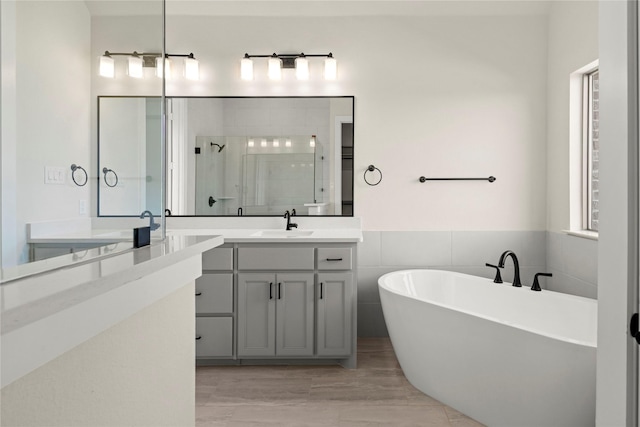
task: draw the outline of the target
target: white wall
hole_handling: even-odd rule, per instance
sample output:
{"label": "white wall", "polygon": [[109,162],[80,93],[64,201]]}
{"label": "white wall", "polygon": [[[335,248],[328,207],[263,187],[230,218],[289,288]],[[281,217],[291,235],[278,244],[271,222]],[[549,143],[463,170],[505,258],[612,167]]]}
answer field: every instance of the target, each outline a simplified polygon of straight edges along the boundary
{"label": "white wall", "polygon": [[[25,224],[29,222],[79,217],[79,200],[89,200],[89,186],[77,187],[71,180],[70,164],[75,163],[84,167],[90,174],[94,171],[89,161],[90,121],[90,68],[89,64],[90,46],[90,18],[84,2],[16,2],[15,21],[4,23],[12,17],[3,13],[2,41],[15,40],[15,63],[11,59],[12,52],[3,50],[3,85],[15,78],[15,95],[3,93],[3,100],[12,103],[3,109],[3,132],[2,149],[3,161],[15,160],[15,169],[3,170],[3,206],[15,206],[15,212],[3,213],[3,266],[26,261],[28,255]],[[66,182],[62,185],[44,185],[44,166],[64,167]],[[10,6],[3,5],[3,12]]]}
{"label": "white wall", "polygon": [[569,77],[571,73],[598,59],[598,1],[558,1],[551,4],[549,15],[547,106],[547,150],[546,163],[547,181],[546,185],[547,197],[547,230],[557,232],[570,229],[570,97]]}
{"label": "white wall", "polygon": [[[547,225],[546,268],[554,277],[547,279],[548,289],[597,299],[597,260],[598,246],[597,241],[565,234],[562,230],[574,230],[581,227],[581,175],[582,171],[581,80],[575,88],[576,92],[570,93],[570,74],[598,60],[598,2],[594,1],[552,2],[549,11],[547,89],[547,145],[546,168]],[[578,114],[570,115],[571,108],[576,109]]]}
{"label": "white wall", "polygon": [[[491,16],[306,17],[276,18],[177,16],[167,18],[167,49],[171,52],[193,52],[201,63],[201,81],[193,84],[180,79],[167,85],[167,95],[356,95],[355,216],[361,216],[366,230],[545,230],[546,220],[544,170],[546,107],[546,17],[542,15]],[[339,80],[327,83],[317,77],[321,62],[311,62],[312,81],[299,83],[290,75],[278,84],[267,81],[264,73],[267,63],[256,60],[256,81],[247,83],[239,79],[239,62],[244,53],[258,54],[274,52],[333,53],[338,60]],[[93,17],[93,57],[105,50],[141,50],[152,43],[150,33],[145,41],[144,18]],[[94,77],[94,93],[140,94],[143,88],[126,77],[113,82]],[[495,184],[480,182],[419,184],[420,176],[497,176]],[[377,187],[368,187],[360,177],[367,165],[374,164],[384,172],[384,181]],[[402,221],[397,221],[398,212],[403,212]],[[138,43],[126,41],[137,37]]]}
{"label": "white wall", "polygon": [[16,62],[16,5],[14,1],[0,2],[0,91],[1,98],[0,111],[0,165],[1,179],[0,194],[1,198],[0,207],[2,229],[0,247],[0,264],[9,266],[17,264],[16,242],[17,234],[14,225],[16,221],[16,190],[15,179],[17,166],[16,161]]}

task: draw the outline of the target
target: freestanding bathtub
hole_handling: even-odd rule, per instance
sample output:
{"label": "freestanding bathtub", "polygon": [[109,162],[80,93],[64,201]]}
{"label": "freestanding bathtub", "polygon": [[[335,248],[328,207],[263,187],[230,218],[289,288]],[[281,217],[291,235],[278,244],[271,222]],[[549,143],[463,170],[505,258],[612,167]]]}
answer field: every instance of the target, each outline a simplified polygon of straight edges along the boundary
{"label": "freestanding bathtub", "polygon": [[418,389],[486,425],[510,427],[523,426],[534,427],[595,426],[596,339],[597,307],[595,300],[548,291],[534,292],[528,287],[516,288],[507,283],[495,284],[492,280],[460,273],[432,270],[406,270],[385,274],[379,278],[379,288],[384,316],[395,352],[407,379]]}

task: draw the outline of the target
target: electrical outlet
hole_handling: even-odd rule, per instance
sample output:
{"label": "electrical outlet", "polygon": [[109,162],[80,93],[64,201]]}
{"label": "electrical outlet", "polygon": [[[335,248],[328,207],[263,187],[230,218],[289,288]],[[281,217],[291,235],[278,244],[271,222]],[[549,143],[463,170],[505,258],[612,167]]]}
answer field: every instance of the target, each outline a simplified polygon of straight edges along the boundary
{"label": "electrical outlet", "polygon": [[80,201],[79,199],[78,210],[79,215],[86,215],[87,213],[87,200],[83,199],[81,199]]}

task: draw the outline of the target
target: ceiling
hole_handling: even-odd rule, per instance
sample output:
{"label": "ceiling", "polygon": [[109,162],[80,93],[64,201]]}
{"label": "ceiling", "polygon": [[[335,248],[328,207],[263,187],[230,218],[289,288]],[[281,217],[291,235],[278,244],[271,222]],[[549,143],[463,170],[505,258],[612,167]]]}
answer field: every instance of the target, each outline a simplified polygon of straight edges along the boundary
{"label": "ceiling", "polygon": [[[550,0],[502,0],[498,1],[478,0],[393,0],[378,1],[364,0],[242,0],[166,0],[167,15],[228,16],[363,16],[408,16],[487,15],[519,15],[544,14],[548,13]],[[124,16],[157,15],[161,13],[161,0],[136,0],[132,1],[114,0],[84,0],[92,16]]]}

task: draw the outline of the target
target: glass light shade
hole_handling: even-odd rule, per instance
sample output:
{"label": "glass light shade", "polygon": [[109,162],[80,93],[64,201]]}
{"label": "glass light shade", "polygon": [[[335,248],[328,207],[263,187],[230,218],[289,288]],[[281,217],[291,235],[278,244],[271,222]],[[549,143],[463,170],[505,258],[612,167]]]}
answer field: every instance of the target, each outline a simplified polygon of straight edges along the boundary
{"label": "glass light shade", "polygon": [[143,78],[143,59],[138,56],[130,56],[128,59],[128,76],[136,78]]}
{"label": "glass light shade", "polygon": [[285,142],[285,146],[287,147],[291,147],[292,145],[290,138],[289,140],[288,138]]}
{"label": "glass light shade", "polygon": [[315,147],[316,145],[316,137],[317,136],[313,135],[310,140],[309,145],[311,147]]}
{"label": "glass light shade", "polygon": [[165,79],[168,79],[167,80],[171,78],[171,60],[168,58],[164,58],[164,62],[161,57],[157,57],[156,60],[156,76],[160,78],[162,78],[166,70],[166,74]]}
{"label": "glass light shade", "polygon": [[266,139],[262,139],[261,142],[261,147],[267,147],[267,143]]}
{"label": "glass light shade", "polygon": [[199,80],[199,61],[194,58],[187,57],[185,60],[185,78],[189,80]]}
{"label": "glass light shade", "polygon": [[249,141],[248,139],[248,147],[254,147],[254,140],[250,139]]}
{"label": "glass light shade", "polygon": [[335,80],[337,77],[337,62],[335,58],[331,57],[327,57],[325,60],[324,65],[324,76],[325,80]]}
{"label": "glass light shade", "polygon": [[115,77],[115,66],[114,59],[109,56],[101,56],[100,58],[99,71],[99,75],[104,77],[113,78]]}
{"label": "glass light shade", "polygon": [[274,57],[270,57],[268,61],[268,75],[271,80],[281,80],[282,76],[282,62],[280,58]]}
{"label": "glass light shade", "polygon": [[295,59],[296,78],[299,80],[309,80],[309,64],[308,60],[304,57],[299,57]]}
{"label": "glass light shade", "polygon": [[274,139],[273,142],[273,147],[279,147],[279,141],[278,139]]}
{"label": "glass light shade", "polygon": [[244,80],[253,80],[254,78],[253,67],[253,60],[249,58],[243,58],[241,61],[241,79]]}

